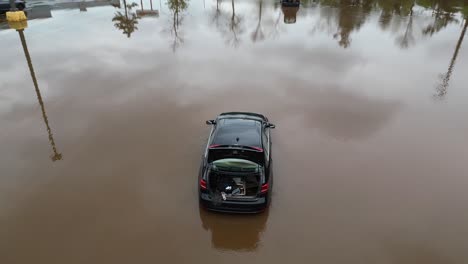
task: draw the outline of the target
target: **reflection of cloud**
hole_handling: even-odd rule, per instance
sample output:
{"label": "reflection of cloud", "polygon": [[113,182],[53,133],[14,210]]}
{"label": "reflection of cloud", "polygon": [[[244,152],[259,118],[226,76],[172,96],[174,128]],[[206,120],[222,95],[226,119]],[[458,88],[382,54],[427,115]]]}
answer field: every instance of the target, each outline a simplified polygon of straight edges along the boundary
{"label": "reflection of cloud", "polygon": [[[340,49],[336,48],[331,48],[325,45],[321,45],[313,48],[307,47],[299,43],[290,43],[287,45],[278,45],[274,48],[264,47],[256,51],[257,56],[265,58],[274,58],[275,62],[283,67],[287,67],[289,65],[294,65],[295,72],[307,69],[312,71],[314,66],[318,66],[318,70],[335,73],[341,73],[349,71],[352,67],[364,62],[362,55],[358,52],[344,52]],[[283,50],[288,52],[278,52],[278,50]]]}
{"label": "reflection of cloud", "polygon": [[400,105],[395,102],[389,102],[378,99],[374,99],[360,95],[358,95],[340,90],[333,89],[326,91],[316,93],[318,94],[302,95],[310,98],[310,101],[304,102],[304,118],[307,125],[316,128],[320,131],[332,137],[339,139],[366,139],[381,129],[384,125],[388,123]]}
{"label": "reflection of cloud", "polygon": [[312,114],[312,120],[319,129],[336,138],[364,138],[368,137],[379,129],[382,125],[386,123],[391,115],[392,107],[379,107],[379,105],[370,103],[371,104],[357,105],[332,105],[317,109],[317,112]]}
{"label": "reflection of cloud", "polygon": [[414,244],[409,243],[405,242],[406,243],[390,243],[385,246],[387,250],[392,263],[405,264],[413,264],[417,263],[432,264],[450,264],[454,263],[448,258],[440,254],[426,245]]}
{"label": "reflection of cloud", "polygon": [[203,228],[206,230],[211,231],[211,239],[213,247],[220,250],[245,251],[254,251],[257,249],[260,242],[261,234],[264,231],[268,217],[268,210],[263,213],[256,215],[230,215],[207,212],[206,210],[200,209],[199,213]]}

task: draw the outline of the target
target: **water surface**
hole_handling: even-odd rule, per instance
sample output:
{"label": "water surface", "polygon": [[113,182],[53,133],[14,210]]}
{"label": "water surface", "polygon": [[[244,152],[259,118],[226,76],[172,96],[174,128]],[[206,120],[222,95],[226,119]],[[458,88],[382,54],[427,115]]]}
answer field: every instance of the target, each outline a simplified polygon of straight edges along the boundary
{"label": "water surface", "polygon": [[[468,156],[467,89],[468,55],[466,35],[468,9],[466,1],[302,1],[300,8],[282,7],[280,3],[264,0],[175,0],[146,2],[133,2],[30,3],[28,27],[21,31],[11,30],[6,22],[0,23],[0,47],[2,51],[0,69],[0,263],[199,263],[300,263],[463,264],[468,258]],[[268,212],[254,216],[230,216],[208,213],[198,208],[196,180],[202,150],[209,130],[204,121],[224,111],[254,111],[264,113],[277,127],[273,134],[273,157],[275,161],[275,184],[272,204]]]}

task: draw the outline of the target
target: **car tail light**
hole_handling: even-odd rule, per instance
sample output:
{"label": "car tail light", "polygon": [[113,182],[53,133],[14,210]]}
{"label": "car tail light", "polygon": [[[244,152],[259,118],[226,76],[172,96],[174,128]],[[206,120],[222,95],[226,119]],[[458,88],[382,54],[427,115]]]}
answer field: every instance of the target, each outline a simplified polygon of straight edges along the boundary
{"label": "car tail light", "polygon": [[261,188],[261,193],[265,193],[268,192],[269,188],[269,184],[267,183],[266,183],[262,185]]}
{"label": "car tail light", "polygon": [[250,146],[252,147],[249,147],[260,152],[263,152],[263,149],[259,147]]}
{"label": "car tail light", "polygon": [[208,148],[210,149],[219,147],[222,145],[216,144],[212,144],[214,145],[210,145]]}
{"label": "car tail light", "polygon": [[207,188],[206,181],[202,179],[200,181],[200,188],[206,190]]}

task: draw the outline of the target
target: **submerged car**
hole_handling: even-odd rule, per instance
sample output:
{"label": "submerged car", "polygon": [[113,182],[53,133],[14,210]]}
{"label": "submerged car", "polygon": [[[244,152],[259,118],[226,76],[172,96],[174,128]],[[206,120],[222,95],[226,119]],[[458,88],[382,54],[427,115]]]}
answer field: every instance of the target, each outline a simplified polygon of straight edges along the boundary
{"label": "submerged car", "polygon": [[242,112],[221,113],[215,120],[209,120],[205,122],[212,127],[208,141],[202,160],[199,173],[199,197],[200,205],[209,210],[224,212],[255,213],[264,211],[270,204],[273,179],[270,130],[276,127],[272,124],[261,114]]}

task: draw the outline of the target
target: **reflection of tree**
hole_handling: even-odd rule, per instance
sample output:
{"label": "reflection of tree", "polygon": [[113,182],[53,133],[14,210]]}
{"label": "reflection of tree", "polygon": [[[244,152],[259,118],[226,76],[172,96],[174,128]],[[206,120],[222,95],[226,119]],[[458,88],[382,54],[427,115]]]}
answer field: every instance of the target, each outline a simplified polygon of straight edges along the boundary
{"label": "reflection of tree", "polygon": [[155,17],[159,16],[159,10],[154,10],[153,7],[153,0],[150,0],[150,8],[149,10],[145,9],[143,4],[143,0],[140,0],[140,2],[141,10],[137,10],[136,13],[136,14],[139,18],[148,17]]}
{"label": "reflection of tree", "polygon": [[414,42],[414,38],[412,29],[413,19],[413,7],[411,7],[409,15],[408,22],[405,32],[401,37],[397,38],[397,42],[398,42],[401,48],[408,48],[411,43]]}
{"label": "reflection of tree", "polygon": [[241,19],[235,12],[235,5],[234,0],[231,0],[232,6],[232,14],[229,25],[229,28],[232,33],[232,38],[228,39],[228,43],[230,43],[234,46],[236,47],[239,45],[240,39],[239,41],[239,36],[241,32],[240,23],[241,25]]}
{"label": "reflection of tree", "polygon": [[384,0],[378,0],[378,3],[381,9],[379,20],[380,27],[383,29],[387,29],[390,23],[393,16],[394,12],[398,7],[398,5],[392,1]]}
{"label": "reflection of tree", "polygon": [[124,0],[124,7],[125,13],[123,14],[119,11],[115,13],[115,17],[111,20],[116,23],[113,25],[120,30],[122,30],[123,34],[126,34],[128,38],[130,38],[132,33],[137,30],[139,30],[137,26],[139,17],[133,12],[131,12],[133,7],[135,7],[139,5],[135,3],[129,4],[127,6],[126,0]]}
{"label": "reflection of tree", "polygon": [[432,15],[434,19],[432,23],[425,28],[422,31],[424,35],[428,35],[431,36],[447,26],[449,24],[453,22],[458,22],[453,13],[444,11],[439,7],[441,6],[436,6]]}
{"label": "reflection of tree", "polygon": [[182,42],[183,44],[183,40],[179,33],[179,28],[182,22],[182,18],[178,15],[182,12],[188,8],[187,0],[168,0],[167,4],[173,15],[172,32],[174,36],[174,40],[172,46],[172,50],[175,52],[178,47],[179,47]]}
{"label": "reflection of tree", "polygon": [[366,9],[369,5],[370,0],[364,0],[362,4],[358,1],[354,0],[340,0],[338,6],[339,10],[338,21],[338,32],[334,34],[334,38],[338,38],[338,42],[341,47],[346,48],[351,44],[350,33],[354,30],[358,30],[364,23],[366,19],[369,12]]}
{"label": "reflection of tree", "polygon": [[[301,0],[301,4],[305,7],[320,6],[320,19],[312,28],[312,32],[319,30],[327,30],[338,42],[341,47],[346,48],[351,45],[352,34],[360,29],[371,15],[377,14],[379,21],[380,28],[384,30],[392,30],[396,36],[396,44],[402,48],[408,48],[419,38],[423,35],[430,36],[444,28],[451,23],[457,22],[458,12],[468,12],[468,2],[459,0]],[[216,0],[216,10],[213,16],[213,23],[226,37],[227,43],[235,46],[239,45],[242,28],[244,22],[236,12],[235,0],[231,0],[232,15],[228,10],[222,11],[221,6],[221,0]],[[253,42],[261,41],[268,37],[274,37],[278,34],[280,21],[282,13],[270,23],[265,13],[265,0],[257,0],[258,6],[258,20],[255,28],[249,35]],[[429,25],[423,24],[422,31],[414,29],[423,21],[422,16],[428,15],[427,10],[433,10],[433,19]],[[281,6],[281,1],[275,1],[273,5],[277,8]],[[269,25],[273,25],[270,31]],[[421,7],[426,8],[424,12]],[[266,36],[263,31],[267,31]]]}
{"label": "reflection of tree", "polygon": [[[468,9],[466,1],[452,0],[318,0],[322,7],[332,7],[338,11],[326,14],[335,18],[338,29],[333,37],[338,40],[339,45],[345,48],[351,44],[350,36],[351,32],[359,29],[364,23],[370,13],[376,11],[380,13],[378,22],[381,28],[385,30],[389,28],[392,23],[396,26],[400,24],[401,18],[408,17],[407,23],[403,34],[397,37],[396,41],[399,46],[403,48],[407,48],[414,42],[413,25],[414,16],[413,7],[417,5],[433,11],[432,14],[433,19],[431,23],[423,28],[422,35],[431,36],[446,27],[451,23],[458,22],[456,18],[456,13],[462,10]],[[399,19],[394,19],[396,15]]]}
{"label": "reflection of tree", "polygon": [[466,18],[465,17],[464,24],[464,25],[459,38],[453,55],[448,68],[447,72],[441,77],[442,81],[441,84],[438,85],[436,89],[437,90],[435,96],[436,97],[440,99],[443,99],[447,93],[447,91],[449,83],[458,54],[462,43],[467,30],[468,22]]}
{"label": "reflection of tree", "polygon": [[265,37],[261,27],[262,11],[262,6],[263,0],[259,0],[258,3],[259,3],[259,7],[258,22],[257,26],[251,37],[253,42],[260,41],[264,40]]}
{"label": "reflection of tree", "polygon": [[24,30],[18,30],[25,56],[27,61],[31,76],[35,89],[36,93],[41,109],[43,118],[48,134],[48,138],[53,150],[53,154],[51,157],[52,161],[62,160],[62,154],[57,151],[52,131],[51,130],[46,112],[45,107],[39,88],[32,62],[29,52],[24,34]]}
{"label": "reflection of tree", "polygon": [[221,17],[222,13],[220,7],[220,0],[216,0],[216,9],[213,16],[213,23],[215,23],[216,27],[220,27],[219,21]]}
{"label": "reflection of tree", "polygon": [[279,10],[278,15],[275,21],[274,22],[273,27],[271,33],[270,32],[271,37],[276,38],[278,36],[279,32],[279,24],[282,14],[281,8],[280,11]]}
{"label": "reflection of tree", "polygon": [[226,38],[226,43],[235,47],[239,46],[240,40],[239,35],[242,33],[241,26],[242,19],[236,14],[235,5],[235,1],[231,0],[232,15],[223,11],[220,4],[222,0],[217,0],[217,3],[215,13],[213,17],[213,22],[218,29]]}

